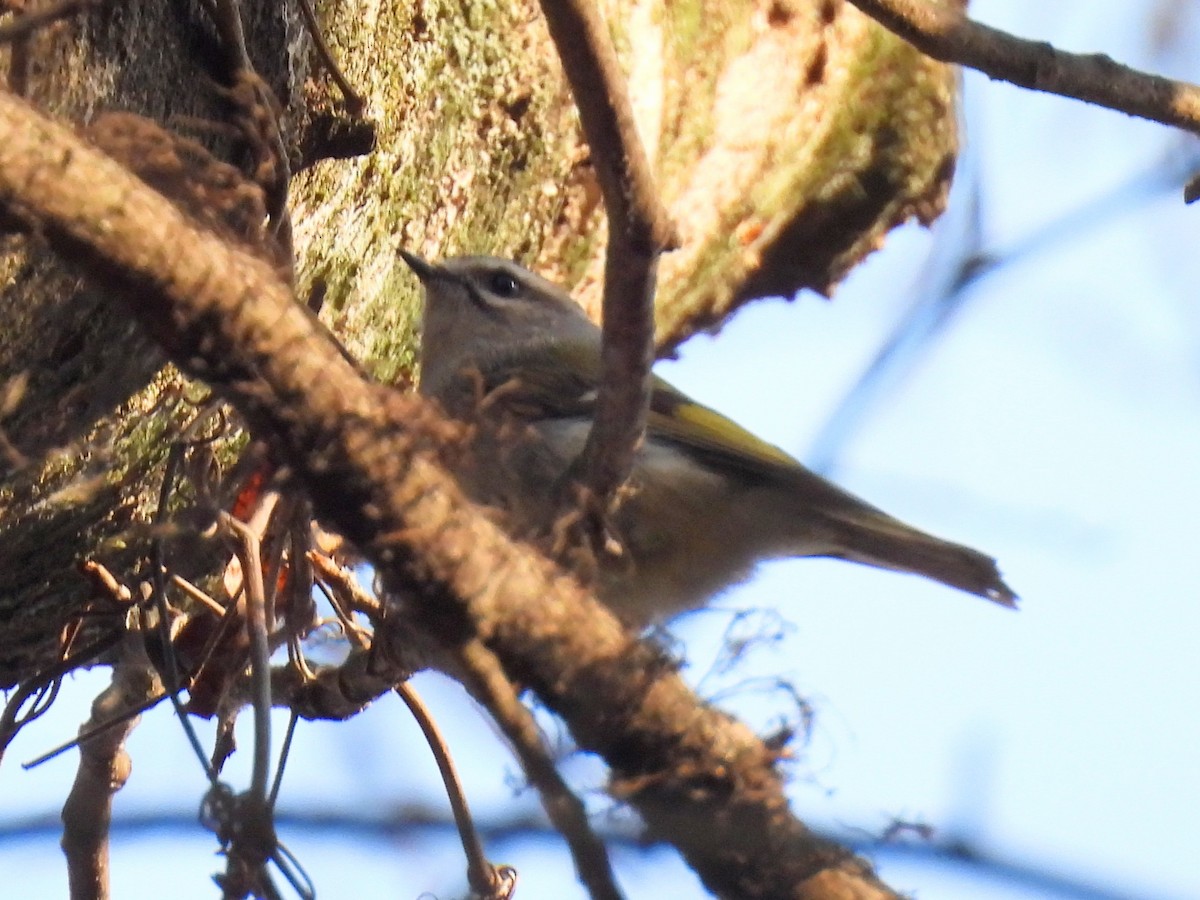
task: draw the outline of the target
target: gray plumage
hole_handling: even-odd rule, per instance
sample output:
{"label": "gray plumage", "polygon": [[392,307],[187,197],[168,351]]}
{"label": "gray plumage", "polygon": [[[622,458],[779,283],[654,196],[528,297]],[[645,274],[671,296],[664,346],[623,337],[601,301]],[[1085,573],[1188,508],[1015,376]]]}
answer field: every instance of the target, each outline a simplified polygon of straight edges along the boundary
{"label": "gray plumage", "polygon": [[[613,523],[624,552],[600,560],[595,586],[598,596],[631,625],[640,626],[704,604],[713,594],[747,576],[759,560],[793,556],[827,556],[922,575],[1011,608],[1016,599],[989,556],[914,529],[805,469],[795,459],[655,378],[645,441],[637,452],[629,497],[620,506]],[[440,400],[451,415],[466,419],[478,414],[481,398],[498,389],[502,408],[525,428],[510,441],[480,430],[472,464],[457,474],[466,489],[477,501],[501,507],[517,532],[547,531],[556,512],[553,489],[584,445],[591,423],[600,373],[600,331],[561,288],[510,262],[488,257],[461,257],[436,265],[403,253],[427,290],[421,354],[421,392]]]}

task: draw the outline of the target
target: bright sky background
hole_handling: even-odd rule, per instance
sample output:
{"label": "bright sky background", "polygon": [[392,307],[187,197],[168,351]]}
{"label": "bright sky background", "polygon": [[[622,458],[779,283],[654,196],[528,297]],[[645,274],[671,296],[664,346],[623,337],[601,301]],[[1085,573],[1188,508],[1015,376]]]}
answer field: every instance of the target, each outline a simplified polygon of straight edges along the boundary
{"label": "bright sky background", "polygon": [[[816,710],[812,738],[793,768],[795,808],[808,822],[865,840],[897,818],[932,825],[939,841],[963,840],[991,857],[1104,889],[1105,894],[1058,894],[911,853],[876,854],[885,880],[926,900],[1097,896],[1176,900],[1200,896],[1196,859],[1200,781],[1197,777],[1200,599],[1197,557],[1200,439],[1200,256],[1194,249],[1200,210],[1183,207],[1178,190],[1136,191],[1111,214],[1092,209],[1071,236],[1039,237],[1034,250],[972,285],[951,322],[911,358],[839,446],[834,473],[840,482],[902,519],[994,554],[1024,603],[1018,614],[916,579],[823,560],[771,564],[756,581],[672,629],[687,649],[692,681],[765,731],[794,712],[786,695],[768,690],[770,678],[789,677]],[[905,228],[847,282],[831,304],[812,297],[755,304],[715,339],[692,340],[679,362],[660,369],[672,382],[803,458],[809,458],[838,404],[911,305],[933,237]],[[1154,168],[1180,140],[1166,129],[967,75],[967,122],[980,184],[983,246],[1002,253]],[[348,724],[302,725],[282,793],[284,811],[384,818],[409,803],[440,812],[445,805],[429,754],[397,700],[391,697]],[[980,0],[971,7],[980,20],[1077,51],[1101,51],[1134,65],[1198,82],[1196,6],[1169,2],[1048,3],[1029,0]],[[19,841],[2,839],[4,827],[57,813],[76,765],[73,753],[26,774],[16,765],[72,734],[107,678],[96,672],[75,678],[46,719],[20,736],[0,770],[0,865],[7,897],[65,897],[66,877],[53,828]],[[290,830],[280,832],[327,898],[458,895],[463,885],[461,856],[445,832],[425,831],[400,838]],[[478,818],[509,820],[538,808],[528,793],[513,797],[514,764],[456,685],[424,675],[417,682],[450,740]],[[115,897],[215,897],[208,875],[222,868],[211,837],[199,827],[123,836],[114,856]],[[164,709],[148,717],[130,742],[135,776],[117,800],[118,815],[195,813],[204,785],[174,722]],[[558,842],[520,839],[492,842],[492,858],[518,866],[522,898],[582,898]],[[729,675],[711,673],[732,608],[775,607],[795,624],[779,641],[760,647]],[[671,852],[616,851],[621,880],[631,898],[706,896]],[[581,785],[599,786],[604,776],[591,760],[575,759],[566,770]],[[1177,17],[1153,39],[1152,14]],[[246,768],[234,766],[228,780],[243,786]]]}

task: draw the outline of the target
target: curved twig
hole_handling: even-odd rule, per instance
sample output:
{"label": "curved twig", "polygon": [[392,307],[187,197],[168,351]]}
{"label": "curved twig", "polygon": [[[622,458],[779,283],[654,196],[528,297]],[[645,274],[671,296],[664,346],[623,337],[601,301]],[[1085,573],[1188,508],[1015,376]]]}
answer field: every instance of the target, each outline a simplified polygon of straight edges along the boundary
{"label": "curved twig", "polygon": [[315,49],[325,68],[340,90],[347,110],[353,116],[360,116],[365,106],[365,102],[361,95],[356,91],[340,68],[332,51],[325,39],[310,0],[298,0],[299,7]]}
{"label": "curved twig", "polygon": [[[8,698],[3,711],[0,715],[0,761],[2,761],[7,748],[21,728],[45,714],[56,696],[62,676],[94,660],[117,644],[120,639],[118,635],[109,635],[95,640],[29,679],[19,684],[15,692]],[[25,706],[30,697],[35,697],[33,702],[26,711]]]}
{"label": "curved twig", "polygon": [[221,514],[222,525],[231,531],[236,539],[236,552],[242,568],[242,578],[246,599],[246,626],[250,652],[252,688],[251,697],[254,725],[253,762],[250,793],[263,807],[267,808],[268,782],[270,767],[270,728],[271,694],[269,656],[268,617],[258,536],[247,526],[228,514]]}
{"label": "curved twig", "polygon": [[605,24],[592,0],[542,0],[542,8],[571,87],[604,199],[609,228],[604,277],[602,375],[593,427],[582,455],[581,464],[585,483],[603,502],[612,497],[631,472],[635,450],[644,430],[650,391],[650,371],[654,358],[654,299],[658,256],[677,245],[675,230],[655,188],[651,168],[638,134],[623,76]]}
{"label": "curved twig", "polygon": [[394,689],[404,702],[423,733],[437,764],[453,814],[455,823],[467,860],[467,878],[473,892],[482,898],[503,898],[511,895],[510,886],[515,883],[515,872],[506,866],[496,867],[487,858],[447,745],[432,715],[420,697],[408,682],[400,682]]}

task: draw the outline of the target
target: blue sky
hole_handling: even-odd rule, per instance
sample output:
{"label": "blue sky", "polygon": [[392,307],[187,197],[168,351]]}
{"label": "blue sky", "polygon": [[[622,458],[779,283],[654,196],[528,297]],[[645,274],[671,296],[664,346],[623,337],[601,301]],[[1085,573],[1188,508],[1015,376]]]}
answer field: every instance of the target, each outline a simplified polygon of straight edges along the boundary
{"label": "blue sky", "polygon": [[[1005,861],[1100,886],[1111,896],[1180,900],[1200,895],[1194,863],[1200,784],[1197,779],[1200,581],[1195,565],[1200,453],[1200,256],[1193,250],[1200,210],[1183,207],[1178,191],[1132,192],[1112,215],[1089,206],[1155,166],[1179,140],[1165,128],[968,76],[966,120],[979,191],[983,246],[1004,253],[1037,233],[1037,246],[969,287],[950,322],[901,365],[835,446],[833,472],[841,483],[902,519],[994,554],[1024,603],[1018,614],[913,578],[823,560],[766,565],[756,580],[674,626],[699,688],[765,730],[792,712],[787,698],[766,688],[770,678],[789,677],[816,710],[812,738],[793,766],[795,807],[803,818],[844,834],[877,835],[895,818],[921,822]],[[660,374],[803,459],[815,450],[846,394],[931,278],[926,258],[956,241],[953,218],[942,235],[904,228],[827,303],[812,296],[755,304],[714,339],[695,339]],[[283,792],[285,810],[382,816],[401,804],[445,808],[428,753],[396,700],[387,700],[349,724],[302,726]],[[973,3],[978,19],[1075,50],[1099,50],[1137,66],[1197,81],[1195,10],[1168,3],[1048,4],[1012,0]],[[281,831],[327,897],[452,895],[462,887],[461,864],[453,840],[434,830],[399,839],[291,831]],[[418,682],[450,740],[480,819],[537,811],[535,801],[509,784],[516,767],[458,687],[425,675]],[[16,764],[73,732],[105,678],[99,672],[75,678],[45,722],[23,734],[0,769],[0,824],[56,813],[75,765],[73,754],[26,774]],[[115,896],[212,897],[213,841],[197,828],[123,837],[114,854]],[[192,817],[204,785],[172,720],[161,710],[149,716],[130,741],[136,770],[117,813],[175,812]],[[1046,887],[987,878],[910,853],[878,856],[885,878],[924,899],[1053,897]],[[53,833],[0,843],[0,864],[17,897],[65,896],[65,873]],[[494,858],[519,867],[522,897],[582,897],[557,843],[522,838],[494,843]],[[711,672],[734,608],[776,608],[793,623],[780,640],[761,645],[731,674]],[[631,897],[706,895],[670,853],[619,850],[620,876]],[[577,758],[566,769],[583,786],[603,784],[597,765]],[[1085,225],[1060,238],[1046,226],[1086,207]],[[1147,9],[1161,16],[1184,9],[1154,44]]]}

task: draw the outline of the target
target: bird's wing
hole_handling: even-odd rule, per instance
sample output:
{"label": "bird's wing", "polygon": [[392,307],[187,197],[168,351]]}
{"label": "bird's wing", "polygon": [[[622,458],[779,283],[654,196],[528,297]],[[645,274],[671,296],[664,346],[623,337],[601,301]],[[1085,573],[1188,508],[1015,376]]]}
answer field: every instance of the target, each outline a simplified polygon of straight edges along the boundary
{"label": "bird's wing", "polygon": [[545,341],[523,345],[482,361],[482,387],[485,395],[500,408],[529,421],[569,418],[590,418],[594,412],[600,369],[597,349],[585,343]]}
{"label": "bird's wing", "polygon": [[785,451],[759,438],[723,415],[694,401],[661,379],[656,379],[647,426],[659,439],[671,442],[680,450],[713,468],[744,480],[786,484],[798,507],[841,519],[900,524],[860,498],[807,469]]}
{"label": "bird's wing", "polygon": [[723,415],[693,400],[657,376],[654,380],[647,426],[656,437],[673,443],[683,452],[705,461],[717,468],[775,479],[801,467],[792,457],[781,449],[761,439]]}
{"label": "bird's wing", "polygon": [[[790,482],[804,494],[837,506],[860,501],[801,466],[794,458],[781,449],[761,439],[723,415],[695,401],[663,379],[654,375],[646,427],[653,439],[666,442],[705,465],[743,479]],[[497,358],[487,361],[486,392],[493,393],[501,406],[530,421],[573,418],[591,419],[594,414],[600,376],[600,359],[597,346],[589,342],[548,342],[542,345],[526,346],[509,358]]]}

